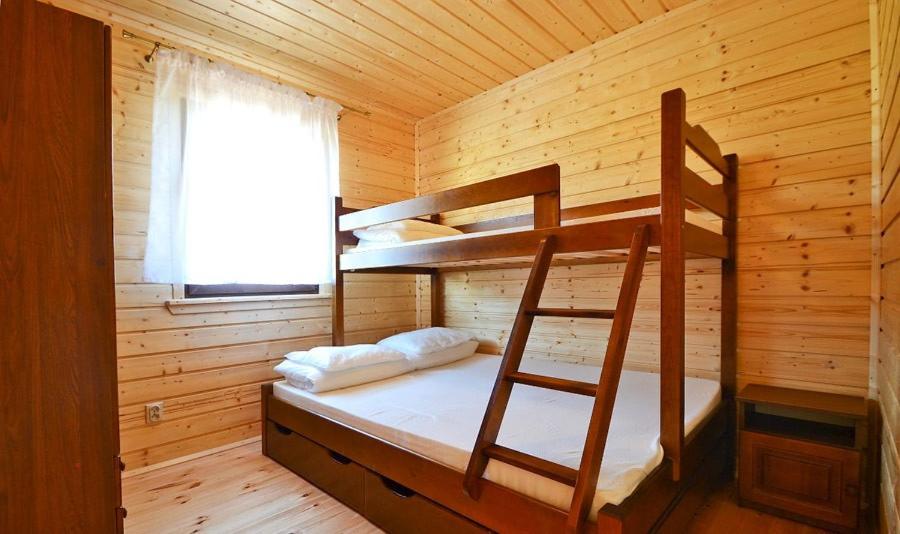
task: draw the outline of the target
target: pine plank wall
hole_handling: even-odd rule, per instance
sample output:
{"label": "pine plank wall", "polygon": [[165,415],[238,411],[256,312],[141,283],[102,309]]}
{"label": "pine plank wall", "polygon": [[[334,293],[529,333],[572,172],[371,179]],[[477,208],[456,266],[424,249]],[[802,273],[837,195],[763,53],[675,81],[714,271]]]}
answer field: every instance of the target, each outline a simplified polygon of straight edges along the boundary
{"label": "pine plank wall", "polygon": [[[872,173],[869,6],[865,0],[697,0],[664,16],[641,24],[419,121],[380,111],[369,117],[347,112],[340,123],[342,195],[348,205],[364,208],[552,162],[562,165],[564,207],[655,192],[659,190],[659,93],[681,86],[688,95],[688,117],[741,157],[739,244],[739,380],[864,395],[869,392],[872,265]],[[178,24],[156,2],[136,1],[129,19],[104,9],[99,1],[51,0],[55,4],[113,24],[115,189],[120,418],[123,455],[129,471],[259,435],[259,384],[274,378],[271,368],[285,351],[329,342],[330,304],[328,297],[219,304],[172,303],[176,287],[142,283],[140,273],[147,222],[153,67],[142,60],[148,46],[119,38],[123,26],[151,37],[156,31],[180,47]],[[878,0],[883,200],[880,220],[884,234],[878,380],[885,424],[882,473],[885,514],[897,524],[897,466],[900,321],[895,230],[900,192],[888,186],[897,175],[897,54],[897,0]],[[446,275],[446,321],[478,333],[485,351],[499,352],[503,348],[527,272],[515,270],[458,272]],[[369,341],[428,322],[426,281],[402,277],[369,277],[349,281],[348,341]],[[715,261],[692,261],[688,283],[688,367],[693,375],[714,376],[718,373],[718,273]],[[528,348],[529,356],[596,363],[608,333],[601,322],[540,319]],[[613,304],[621,274],[621,264],[553,269],[545,305],[599,308]],[[186,35],[183,47],[307,87],[287,58],[265,54],[279,45],[197,31]],[[653,369],[658,363],[658,265],[648,266],[627,359],[631,368]],[[444,221],[452,224],[526,211],[526,205],[514,202],[451,214]],[[165,421],[152,427],[143,421],[145,402],[165,401]]]}
{"label": "pine plank wall", "polygon": [[882,510],[885,523],[885,532],[900,532],[900,455],[897,448],[900,443],[900,360],[900,260],[900,184],[897,179],[900,166],[900,141],[898,135],[900,120],[900,89],[897,82],[900,74],[900,0],[878,0],[876,16],[873,16],[873,34],[877,39],[878,47],[879,121],[881,168],[880,214],[881,232],[881,295],[879,352],[877,369],[878,389],[883,421],[881,457]]}
{"label": "pine plank wall", "polygon": [[[121,451],[127,466],[137,468],[259,435],[259,385],[276,377],[271,368],[289,351],[330,343],[331,316],[330,297],[207,304],[172,304],[174,286],[141,283],[141,273],[146,233],[150,173],[149,164],[152,109],[152,67],[141,59],[147,47],[117,38],[113,43],[115,233]],[[364,207],[399,200],[413,195],[412,150],[413,126],[347,112],[340,122],[342,194],[349,206]],[[347,324],[349,342],[370,342],[415,325],[414,278],[369,277],[348,279]],[[165,420],[154,426],[144,421],[144,404],[160,400],[165,402]]]}
{"label": "pine plank wall", "polygon": [[[271,368],[289,351],[330,343],[331,301],[329,297],[200,304],[174,302],[178,287],[141,282],[149,202],[153,80],[153,66],[142,59],[150,47],[146,43],[121,39],[122,25],[108,12],[74,0],[59,0],[51,3],[112,24],[114,143],[114,197],[121,454],[129,471],[258,436],[260,432],[259,385],[277,377]],[[339,124],[341,160],[341,192],[347,206],[362,208],[400,200],[414,195],[414,123],[381,112],[368,116],[346,111]],[[415,277],[369,275],[364,279],[347,277],[347,342],[370,342],[416,326]],[[144,404],[164,400],[163,422],[149,426],[144,419]],[[229,59],[247,69],[271,76],[271,68],[253,63],[248,52]],[[127,29],[152,37],[154,28],[131,25]],[[203,55],[205,48],[194,42],[186,48]]]}
{"label": "pine plank wall", "polygon": [[[625,31],[417,123],[418,187],[422,194],[556,161],[562,168],[563,208],[659,191],[659,101],[661,92],[679,86],[687,92],[688,121],[702,124],[723,146],[723,151],[740,154],[739,239],[739,384],[754,382],[867,395],[869,371],[871,208],[870,92],[868,4],[863,0],[701,0]],[[478,333],[484,350],[499,351],[505,343],[528,271],[450,272],[445,279],[446,322]],[[696,376],[719,376],[718,312],[719,278],[717,261],[691,261],[687,283],[688,369]],[[601,359],[609,326],[596,321],[540,318],[526,350],[531,356],[595,364]],[[621,264],[555,268],[543,301],[548,306],[605,307],[613,305],[622,272]],[[659,264],[648,265],[627,355],[631,368],[654,368],[658,363]],[[452,213],[444,219],[450,225],[528,210],[526,201]]]}

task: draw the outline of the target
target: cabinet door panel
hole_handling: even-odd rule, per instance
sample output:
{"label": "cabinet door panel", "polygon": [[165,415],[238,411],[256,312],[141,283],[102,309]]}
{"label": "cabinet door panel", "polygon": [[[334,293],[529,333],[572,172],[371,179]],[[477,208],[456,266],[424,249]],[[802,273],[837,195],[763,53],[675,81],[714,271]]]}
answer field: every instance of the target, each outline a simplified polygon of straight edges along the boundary
{"label": "cabinet door panel", "polygon": [[856,527],[857,521],[859,478],[859,451],[746,431],[741,431],[740,495],[742,499],[752,502],[781,509],[816,520],[848,527]]}

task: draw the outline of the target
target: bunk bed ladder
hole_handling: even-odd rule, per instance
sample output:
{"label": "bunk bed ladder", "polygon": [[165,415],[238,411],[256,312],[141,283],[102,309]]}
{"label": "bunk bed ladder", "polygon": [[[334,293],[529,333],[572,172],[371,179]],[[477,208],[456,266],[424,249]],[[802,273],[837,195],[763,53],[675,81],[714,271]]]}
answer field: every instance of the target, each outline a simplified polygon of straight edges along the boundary
{"label": "bunk bed ladder", "polygon": [[[490,459],[497,460],[574,487],[574,491],[565,532],[576,533],[583,528],[594,496],[607,437],[650,237],[650,228],[641,224],[635,229],[615,310],[540,308],[539,302],[554,253],[555,242],[552,235],[545,237],[540,243],[510,335],[498,374],[464,478],[464,490],[473,499],[479,499],[482,477]],[[595,397],[580,466],[578,470],[496,444],[497,436],[515,383]],[[612,319],[612,326],[599,382],[595,384],[521,372],[519,368],[529,334],[536,316]]]}

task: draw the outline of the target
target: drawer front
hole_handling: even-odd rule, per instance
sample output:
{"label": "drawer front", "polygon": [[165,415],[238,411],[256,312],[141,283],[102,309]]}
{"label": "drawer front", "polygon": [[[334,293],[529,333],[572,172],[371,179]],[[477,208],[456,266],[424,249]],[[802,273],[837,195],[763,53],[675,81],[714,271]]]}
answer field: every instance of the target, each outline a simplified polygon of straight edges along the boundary
{"label": "drawer front", "polygon": [[322,489],[345,504],[359,512],[363,511],[365,502],[364,491],[364,468],[316,443],[270,421],[266,421],[268,455],[311,483]]}
{"label": "drawer front", "polygon": [[832,524],[851,528],[856,526],[859,500],[859,451],[852,450],[746,431],[742,431],[740,441],[740,494],[742,499]]}
{"label": "drawer front", "polygon": [[365,475],[365,516],[373,523],[391,534],[418,534],[424,532],[431,534],[452,534],[485,533],[490,531],[408,489],[374,473],[367,471]]}

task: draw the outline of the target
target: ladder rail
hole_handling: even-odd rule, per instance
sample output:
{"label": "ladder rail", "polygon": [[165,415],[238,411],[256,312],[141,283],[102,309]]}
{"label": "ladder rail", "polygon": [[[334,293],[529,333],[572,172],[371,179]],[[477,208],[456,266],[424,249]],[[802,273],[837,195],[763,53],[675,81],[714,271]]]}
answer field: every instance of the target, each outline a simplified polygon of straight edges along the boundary
{"label": "ladder rail", "polygon": [[494,444],[486,448],[485,452],[488,457],[493,459],[497,459],[511,465],[540,474],[540,475],[558,482],[574,486],[578,475],[578,471],[574,469],[525,453]]}
{"label": "ladder rail", "polygon": [[566,533],[577,533],[582,529],[587,519],[596,489],[610,425],[638,294],[649,243],[649,227],[642,225],[636,229],[631,245],[611,331],[593,408],[566,527]]}
{"label": "ladder rail", "polygon": [[[572,485],[574,489],[565,531],[574,534],[583,530],[595,494],[623,365],[650,239],[650,226],[640,224],[633,234],[623,279],[614,313],[607,310],[573,310],[538,307],[554,253],[554,238],[551,234],[541,241],[526,285],[501,364],[464,477],[464,490],[472,499],[479,499],[480,482],[489,461],[493,459],[529,470],[542,476]],[[496,441],[515,384],[523,384],[595,397],[580,464],[577,470],[498,445]],[[532,374],[518,371],[535,316],[569,316],[583,318],[613,318],[612,326],[598,385]]]}
{"label": "ladder rail", "polygon": [[555,317],[580,318],[607,319],[613,319],[615,315],[615,310],[587,309],[553,308],[536,308],[526,312],[534,316]]}
{"label": "ladder rail", "polygon": [[527,311],[538,307],[540,299],[553,256],[555,237],[550,235],[540,241],[536,255],[510,335],[501,364],[472,453],[470,457],[464,479],[464,489],[467,495],[477,500],[480,494],[480,481],[489,459],[484,453],[485,449],[496,442],[513,387],[513,382],[507,379],[508,375],[518,370],[535,316]]}
{"label": "ladder rail", "polygon": [[508,378],[514,382],[520,384],[549,389],[587,396],[594,397],[597,391],[597,385],[592,383],[566,379],[561,379],[556,377],[537,375],[519,371],[508,374]]}

